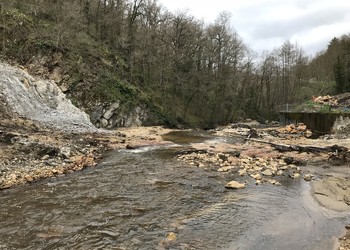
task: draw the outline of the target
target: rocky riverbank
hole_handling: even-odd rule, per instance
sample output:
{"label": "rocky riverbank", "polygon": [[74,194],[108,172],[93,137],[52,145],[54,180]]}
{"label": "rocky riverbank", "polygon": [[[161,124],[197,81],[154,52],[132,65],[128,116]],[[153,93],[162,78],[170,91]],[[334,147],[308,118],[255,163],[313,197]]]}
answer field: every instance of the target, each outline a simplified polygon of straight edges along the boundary
{"label": "rocky riverbank", "polygon": [[145,145],[158,144],[162,144],[161,135],[169,131],[160,127],[152,127],[140,129],[121,129],[121,131],[103,131],[80,133],[67,133],[43,126],[35,122],[21,118],[12,118],[10,119],[1,119],[0,124],[0,189],[8,188],[20,184],[30,183],[41,179],[55,176],[59,176],[81,170],[87,167],[94,167],[98,162],[106,151],[119,148],[137,147]]}

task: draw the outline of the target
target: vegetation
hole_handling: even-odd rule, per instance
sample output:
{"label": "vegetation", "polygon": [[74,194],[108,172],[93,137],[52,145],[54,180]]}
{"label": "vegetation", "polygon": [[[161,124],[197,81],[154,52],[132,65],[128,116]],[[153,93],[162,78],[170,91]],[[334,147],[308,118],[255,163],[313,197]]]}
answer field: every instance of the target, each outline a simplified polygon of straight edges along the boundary
{"label": "vegetation", "polygon": [[325,52],[321,52],[313,58],[308,58],[303,49],[287,40],[280,48],[264,53],[259,57],[252,52],[231,26],[230,14],[225,12],[220,14],[214,23],[206,25],[186,12],[171,13],[153,0],[8,0],[0,4],[0,55],[5,59],[15,60],[24,65],[39,64],[49,69],[48,76],[60,70],[62,76],[58,83],[68,85],[66,93],[79,105],[89,110],[99,103],[106,103],[118,100],[127,105],[135,106],[142,103],[155,113],[154,122],[172,124],[180,123],[192,126],[208,127],[231,122],[240,117],[248,117],[262,120],[274,118],[277,110],[280,105],[305,101],[312,96],[350,91],[349,36],[333,39]]}
{"label": "vegetation", "polygon": [[333,110],[332,111],[332,107],[330,105],[326,104],[315,103],[312,101],[307,101],[305,102],[300,104],[295,107],[293,107],[290,109],[294,112],[309,112],[328,113],[332,113],[337,111]]}

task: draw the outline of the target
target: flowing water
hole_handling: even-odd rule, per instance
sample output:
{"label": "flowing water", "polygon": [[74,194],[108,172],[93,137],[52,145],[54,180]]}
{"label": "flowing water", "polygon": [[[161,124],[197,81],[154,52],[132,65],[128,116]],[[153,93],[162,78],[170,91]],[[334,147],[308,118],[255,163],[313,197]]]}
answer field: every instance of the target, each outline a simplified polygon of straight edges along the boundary
{"label": "flowing water", "polygon": [[[66,176],[43,181],[30,185],[14,188],[0,192],[0,249],[267,249],[316,249],[332,249],[336,237],[339,237],[345,224],[350,222],[349,215],[329,211],[318,206],[310,196],[308,183],[302,180],[282,179],[282,186],[248,184],[247,189],[237,190],[226,190],[223,185],[237,176],[188,166],[175,158],[177,147],[162,146],[130,150],[122,150],[111,152],[99,166]],[[167,137],[181,144],[181,149],[186,148],[187,143],[194,141],[213,140],[215,137],[198,133],[193,134],[172,134]]]}

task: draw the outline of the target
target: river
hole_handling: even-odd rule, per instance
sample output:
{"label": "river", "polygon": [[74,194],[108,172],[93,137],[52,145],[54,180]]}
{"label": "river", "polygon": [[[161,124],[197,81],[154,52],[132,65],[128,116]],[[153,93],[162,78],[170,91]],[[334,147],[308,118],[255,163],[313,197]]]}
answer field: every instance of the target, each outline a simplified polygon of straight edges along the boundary
{"label": "river", "polygon": [[225,174],[194,167],[177,160],[175,156],[178,150],[188,147],[188,143],[218,139],[209,135],[198,133],[190,135],[184,133],[167,136],[174,141],[176,146],[160,146],[148,147],[132,150],[120,150],[109,153],[97,167],[75,173],[1,191],[0,196],[0,249],[251,249],[328,250],[333,248],[345,225],[350,222],[349,215],[333,212],[318,206],[311,196],[309,190],[309,183],[302,180],[294,180],[287,178],[281,181],[282,186],[248,184],[247,188],[239,190],[229,190],[224,188],[225,183],[238,177],[231,174]]}

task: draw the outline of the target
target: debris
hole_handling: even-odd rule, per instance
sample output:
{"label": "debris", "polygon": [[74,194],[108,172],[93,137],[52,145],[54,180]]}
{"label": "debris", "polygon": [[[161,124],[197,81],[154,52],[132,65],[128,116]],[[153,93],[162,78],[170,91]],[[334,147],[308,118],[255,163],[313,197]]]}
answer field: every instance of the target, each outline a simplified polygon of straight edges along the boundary
{"label": "debris", "polygon": [[348,148],[341,146],[336,145],[323,147],[313,146],[292,145],[280,144],[270,142],[256,139],[248,139],[251,141],[257,142],[259,143],[268,144],[276,149],[280,152],[296,151],[301,152],[319,153],[322,152],[334,152],[339,153],[348,151]]}

